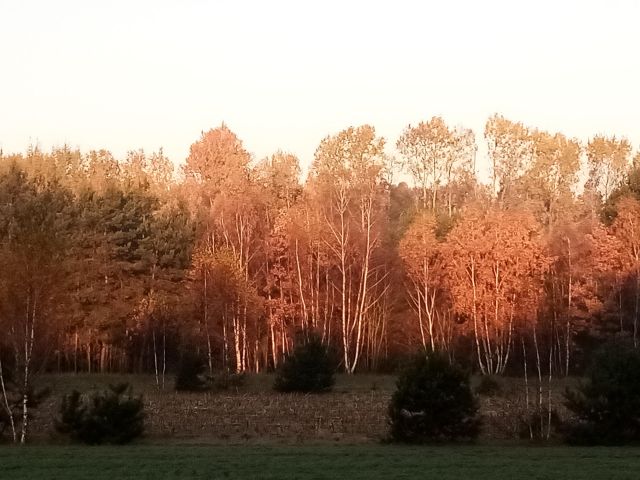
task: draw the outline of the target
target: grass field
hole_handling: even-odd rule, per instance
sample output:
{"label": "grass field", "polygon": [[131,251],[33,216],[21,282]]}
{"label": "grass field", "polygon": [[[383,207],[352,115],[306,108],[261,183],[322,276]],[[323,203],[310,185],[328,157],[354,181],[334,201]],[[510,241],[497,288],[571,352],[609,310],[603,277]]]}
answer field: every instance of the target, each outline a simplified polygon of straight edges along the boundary
{"label": "grass field", "polygon": [[[481,401],[486,434],[476,446],[418,447],[379,444],[387,432],[386,409],[394,384],[394,376],[338,376],[334,392],[322,395],[295,395],[274,393],[271,388],[273,377],[269,375],[250,375],[242,387],[225,392],[190,394],[176,393],[169,382],[165,390],[158,391],[151,376],[83,375],[49,375],[40,379],[54,392],[34,418],[34,444],[25,448],[0,446],[0,479],[109,479],[289,479],[389,479],[432,478],[440,480],[466,478],[479,479],[640,479],[640,448],[572,448],[557,446],[542,447],[515,442],[496,443],[496,439],[512,438],[503,425],[521,393],[520,379],[504,379],[504,395]],[[51,437],[52,421],[61,395],[73,389],[92,390],[119,381],[129,381],[138,393],[144,393],[148,432],[142,443],[124,447],[89,447],[60,445],[60,437]],[[574,381],[570,379],[554,384],[554,391],[559,392]]]}
{"label": "grass field", "polygon": [[13,480],[26,479],[93,479],[97,480],[150,479],[329,479],[333,478],[364,479],[391,479],[432,478],[441,480],[466,478],[495,480],[524,478],[533,479],[637,479],[640,471],[640,449],[624,448],[593,448],[587,449],[560,447],[491,447],[469,446],[445,447],[417,447],[384,445],[279,447],[261,446],[144,445],[124,447],[73,447],[55,446],[0,449],[0,478]]}

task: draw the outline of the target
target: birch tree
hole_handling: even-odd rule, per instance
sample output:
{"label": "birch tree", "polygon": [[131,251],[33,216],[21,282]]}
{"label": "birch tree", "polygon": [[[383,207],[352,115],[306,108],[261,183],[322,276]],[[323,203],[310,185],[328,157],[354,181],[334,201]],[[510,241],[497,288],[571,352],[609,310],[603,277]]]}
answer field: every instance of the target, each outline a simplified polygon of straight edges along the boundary
{"label": "birch tree", "polygon": [[602,135],[597,135],[590,139],[587,145],[586,152],[589,171],[589,185],[599,193],[604,201],[608,199],[613,190],[620,185],[629,166],[631,158],[631,146],[629,142],[626,138],[609,137]]}
{"label": "birch tree", "polygon": [[[250,166],[250,156],[237,136],[224,125],[202,134],[201,139],[192,145],[184,168],[187,184],[192,186],[192,197],[201,221],[200,251],[215,256],[220,249],[231,254],[244,278],[244,282],[256,289],[255,273],[263,263],[256,261],[263,242],[259,242],[261,225],[257,191]],[[249,317],[250,305],[242,302],[249,297],[239,295],[229,325],[236,351],[235,370],[241,372],[251,369],[256,370],[260,368],[259,350],[262,331],[257,318],[252,322]],[[202,283],[203,292],[206,292],[206,284]]]}
{"label": "birch tree", "polygon": [[447,237],[447,255],[449,283],[455,311],[466,320],[473,337],[479,369],[484,374],[499,374],[504,372],[512,352],[516,322],[535,322],[544,273],[547,268],[548,260],[542,248],[538,227],[529,214],[522,212],[507,212],[496,210],[483,211],[477,208],[468,211]]}
{"label": "birch tree", "polygon": [[436,208],[437,194],[443,179],[450,169],[451,161],[455,147],[452,133],[441,117],[434,117],[427,122],[421,122],[416,126],[407,126],[397,141],[396,146],[404,158],[404,167],[411,175],[416,186],[421,191],[421,198],[422,208],[429,208],[434,212]]}
{"label": "birch tree", "polygon": [[441,347],[439,340],[442,335],[438,330],[438,324],[437,319],[443,317],[444,283],[444,264],[439,243],[436,238],[436,220],[431,214],[420,214],[412,223],[400,243],[399,252],[406,270],[408,279],[408,294],[412,308],[416,314],[422,345],[425,350],[435,351],[437,347]]}
{"label": "birch tree", "polygon": [[626,266],[632,285],[632,310],[631,314],[632,320],[632,335],[634,346],[638,348],[639,338],[638,326],[640,318],[640,202],[633,198],[625,197],[618,202],[618,213],[611,227],[611,232],[618,240],[622,248],[620,252],[622,263]]}
{"label": "birch tree", "polygon": [[381,180],[383,175],[384,157],[384,139],[376,136],[373,127],[366,125],[359,127],[351,127],[333,136],[325,137],[316,151],[309,182],[314,190],[315,204],[324,219],[326,230],[325,243],[331,254],[333,264],[337,273],[335,288],[339,299],[338,306],[344,368],[349,373],[355,373],[365,342],[366,323],[373,307],[380,299],[375,292],[380,280],[374,280],[377,270],[373,260],[380,241],[379,214],[383,209]]}
{"label": "birch tree", "polygon": [[[582,151],[580,144],[576,139],[570,139],[559,133],[553,134],[535,129],[531,134],[532,161],[528,169],[523,176],[523,187],[526,193],[526,199],[535,201],[539,204],[540,220],[548,229],[552,229],[557,225],[571,221],[570,216],[573,210],[574,195],[573,190],[577,183],[580,166],[580,158]],[[528,208],[533,210],[533,205]]]}
{"label": "birch tree", "polygon": [[[60,187],[27,178],[24,172],[14,168],[0,178],[0,261],[2,268],[0,275],[0,323],[3,339],[0,344],[12,352],[14,369],[11,376],[18,389],[20,400],[19,433],[16,424],[12,424],[14,439],[23,443],[27,441],[30,422],[30,406],[35,403],[33,379],[36,369],[36,358],[42,359],[42,347],[46,344],[47,336],[56,325],[56,307],[61,298],[67,245],[65,233],[70,216],[68,195]],[[5,409],[7,401],[4,364],[0,378]]]}
{"label": "birch tree", "polygon": [[529,169],[533,154],[530,130],[519,122],[514,122],[496,114],[487,120],[484,135],[487,142],[488,152],[491,163],[491,176],[493,193],[502,207],[517,194],[518,179]]}

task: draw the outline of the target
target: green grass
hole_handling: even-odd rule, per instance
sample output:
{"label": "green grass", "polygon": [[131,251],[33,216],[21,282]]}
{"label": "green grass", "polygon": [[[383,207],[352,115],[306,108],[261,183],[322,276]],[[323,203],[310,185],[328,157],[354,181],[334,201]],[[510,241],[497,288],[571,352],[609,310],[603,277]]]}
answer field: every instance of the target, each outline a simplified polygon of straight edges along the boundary
{"label": "green grass", "polygon": [[323,479],[338,478],[361,479],[387,479],[432,478],[441,480],[467,478],[496,480],[521,478],[536,479],[636,479],[640,470],[640,449],[622,448],[512,447],[491,447],[469,446],[445,447],[415,447],[386,445],[334,446],[300,446],[296,447],[272,446],[137,445],[126,447],[78,447],[56,446],[6,447],[0,448],[0,477],[13,480],[26,479],[106,479],[110,480],[131,479],[266,479]]}

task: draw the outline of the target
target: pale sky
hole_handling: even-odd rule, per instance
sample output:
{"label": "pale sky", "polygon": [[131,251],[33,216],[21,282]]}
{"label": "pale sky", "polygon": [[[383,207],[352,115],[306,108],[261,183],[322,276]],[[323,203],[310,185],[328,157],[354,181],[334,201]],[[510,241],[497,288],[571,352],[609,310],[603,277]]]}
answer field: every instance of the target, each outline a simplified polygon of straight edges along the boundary
{"label": "pale sky", "polygon": [[241,138],[257,160],[280,149],[294,153],[308,166],[320,139],[349,126],[370,123],[387,139],[390,154],[404,126],[440,115],[449,123],[473,128],[481,146],[485,119],[496,111],[528,125],[575,136],[584,141],[596,133],[628,136],[636,150],[640,145],[640,2],[631,0],[585,1],[313,1],[90,1],[0,0],[0,146],[5,153],[23,151],[33,142],[45,149],[66,143],[82,149],[107,148],[120,158],[130,149],[156,150],[162,146],[173,162],[182,163],[201,132],[225,123]]}

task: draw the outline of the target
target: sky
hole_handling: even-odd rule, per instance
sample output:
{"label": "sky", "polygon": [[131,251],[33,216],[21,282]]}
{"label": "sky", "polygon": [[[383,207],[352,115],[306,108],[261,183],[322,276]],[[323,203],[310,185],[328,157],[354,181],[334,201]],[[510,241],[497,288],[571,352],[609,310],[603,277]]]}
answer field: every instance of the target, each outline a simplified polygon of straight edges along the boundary
{"label": "sky", "polygon": [[442,1],[246,1],[160,0],[65,1],[0,0],[0,146],[5,153],[25,151],[31,143],[46,149],[65,144],[85,150],[105,148],[122,158],[128,150],[142,148],[150,152],[161,147],[176,164],[182,163],[200,134],[225,122],[258,160],[280,149],[296,154],[307,167],[321,138],[353,125],[370,124],[387,140],[390,154],[404,127],[440,115],[450,124],[474,129],[480,146],[479,166],[487,176],[482,137],[485,120],[495,112],[534,127],[561,132],[586,142],[595,133],[628,137],[636,150],[640,145],[640,2],[632,0]]}

